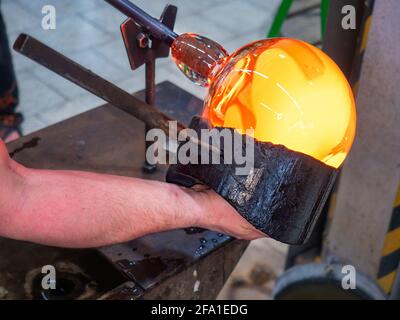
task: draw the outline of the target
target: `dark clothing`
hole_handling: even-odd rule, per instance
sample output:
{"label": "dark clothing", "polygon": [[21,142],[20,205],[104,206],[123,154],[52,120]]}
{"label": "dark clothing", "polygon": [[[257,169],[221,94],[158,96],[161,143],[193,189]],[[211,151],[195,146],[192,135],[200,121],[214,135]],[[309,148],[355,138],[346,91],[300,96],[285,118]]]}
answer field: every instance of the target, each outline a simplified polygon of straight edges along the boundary
{"label": "dark clothing", "polygon": [[[18,89],[15,75],[13,67],[11,54],[8,41],[5,24],[0,10],[0,138],[5,138],[11,131],[18,129],[22,121],[22,114],[16,113],[16,109],[18,102]],[[0,1],[1,6],[1,0]]]}

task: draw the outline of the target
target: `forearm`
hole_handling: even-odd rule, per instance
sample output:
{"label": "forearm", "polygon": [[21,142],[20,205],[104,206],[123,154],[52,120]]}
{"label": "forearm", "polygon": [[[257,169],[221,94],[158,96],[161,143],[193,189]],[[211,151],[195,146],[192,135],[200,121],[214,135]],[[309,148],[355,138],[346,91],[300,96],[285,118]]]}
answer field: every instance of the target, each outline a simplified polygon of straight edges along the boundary
{"label": "forearm", "polygon": [[66,247],[94,247],[121,242],[159,231],[194,226],[210,229],[230,234],[238,238],[253,239],[265,236],[246,221],[223,199],[216,193],[209,189],[195,190],[183,188],[170,184],[146,180],[82,172],[39,170],[28,169],[9,158],[5,145],[0,138],[0,236],[50,245]]}
{"label": "forearm", "polygon": [[19,167],[14,170],[22,181],[15,190],[15,205],[12,212],[7,215],[6,224],[0,227],[0,231],[3,236],[51,245],[69,247],[94,247],[129,240],[153,232],[201,224],[200,220],[203,210],[198,202],[191,196],[190,192],[174,185],[146,180],[79,172],[61,171],[33,170]]}

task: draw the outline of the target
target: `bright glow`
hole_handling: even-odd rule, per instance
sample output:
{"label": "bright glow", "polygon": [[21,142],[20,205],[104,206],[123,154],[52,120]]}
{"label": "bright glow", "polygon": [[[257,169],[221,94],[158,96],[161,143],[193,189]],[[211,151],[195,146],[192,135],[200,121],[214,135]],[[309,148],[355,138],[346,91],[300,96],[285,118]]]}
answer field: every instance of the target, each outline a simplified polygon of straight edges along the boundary
{"label": "bright glow", "polygon": [[283,145],[292,150],[307,154],[333,167],[339,167],[344,160],[350,149],[355,135],[356,115],[354,100],[350,86],[340,69],[329,57],[316,47],[297,40],[280,38],[257,41],[245,46],[223,61],[224,65],[218,67],[218,72],[209,79],[210,89],[205,104],[204,116],[208,117],[214,126],[232,127],[241,130],[253,127],[256,139]]}

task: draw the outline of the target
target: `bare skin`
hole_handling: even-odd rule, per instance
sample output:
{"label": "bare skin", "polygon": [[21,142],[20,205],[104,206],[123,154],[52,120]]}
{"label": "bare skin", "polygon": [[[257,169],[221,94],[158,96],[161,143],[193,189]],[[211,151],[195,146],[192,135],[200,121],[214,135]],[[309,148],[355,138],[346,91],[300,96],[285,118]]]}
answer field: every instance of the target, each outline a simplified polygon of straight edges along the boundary
{"label": "bare skin", "polygon": [[10,159],[4,143],[0,139],[0,236],[54,246],[77,248],[101,246],[126,241],[148,234],[166,230],[196,226],[218,231],[249,240],[266,236],[253,227],[234,210],[228,203],[212,190],[201,188],[196,190],[184,188],[171,184],[140,179],[72,171],[38,170],[27,168]]}

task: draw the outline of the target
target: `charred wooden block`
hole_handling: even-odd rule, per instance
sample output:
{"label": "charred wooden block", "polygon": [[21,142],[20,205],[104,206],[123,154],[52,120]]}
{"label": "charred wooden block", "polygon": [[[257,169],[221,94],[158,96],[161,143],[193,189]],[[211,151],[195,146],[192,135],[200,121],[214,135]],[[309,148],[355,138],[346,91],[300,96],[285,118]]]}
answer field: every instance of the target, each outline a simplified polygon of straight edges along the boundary
{"label": "charred wooden block", "polygon": [[[309,236],[331,189],[336,176],[337,170],[307,155],[290,150],[284,146],[250,139],[254,145],[254,168],[246,175],[238,175],[236,170],[240,165],[234,161],[230,164],[224,164],[224,144],[221,143],[220,164],[178,164],[170,166],[165,181],[189,187],[197,183],[207,184],[227,201],[248,221],[254,226],[269,236],[279,241],[290,244],[303,244]],[[208,123],[200,118],[196,117],[192,121],[189,127],[194,130],[200,135],[200,129],[208,127]],[[242,137],[244,153],[246,136],[229,129]]]}

